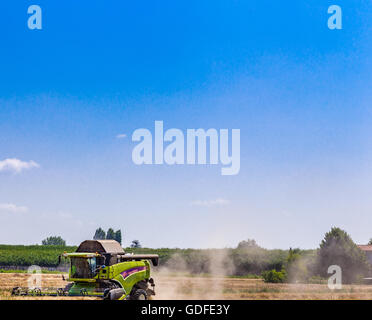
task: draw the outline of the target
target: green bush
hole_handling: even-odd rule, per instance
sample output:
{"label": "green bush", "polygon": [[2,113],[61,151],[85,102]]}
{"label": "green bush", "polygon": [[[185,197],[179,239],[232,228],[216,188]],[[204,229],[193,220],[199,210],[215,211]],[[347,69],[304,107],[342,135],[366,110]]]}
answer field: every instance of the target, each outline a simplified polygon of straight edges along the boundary
{"label": "green bush", "polygon": [[267,271],[262,272],[262,276],[264,280],[264,282],[271,283],[282,283],[286,281],[287,275],[285,270],[283,269],[280,271],[276,271],[274,268],[273,270]]}

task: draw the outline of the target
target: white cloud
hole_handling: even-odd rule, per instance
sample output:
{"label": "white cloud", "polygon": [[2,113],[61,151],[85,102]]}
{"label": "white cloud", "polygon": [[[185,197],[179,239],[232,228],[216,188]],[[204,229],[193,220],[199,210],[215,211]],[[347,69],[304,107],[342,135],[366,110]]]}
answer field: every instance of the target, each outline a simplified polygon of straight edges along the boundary
{"label": "white cloud", "polygon": [[36,168],[41,167],[36,162],[32,161],[25,162],[15,158],[11,158],[0,161],[0,172],[5,171],[9,171],[17,173],[19,173],[23,170],[31,169],[32,168]]}
{"label": "white cloud", "polygon": [[127,137],[127,135],[125,134],[118,134],[116,137],[116,138],[121,139],[123,139]]}
{"label": "white cloud", "polygon": [[0,212],[13,213],[24,213],[28,212],[28,208],[24,206],[18,206],[14,204],[10,203],[0,203]]}
{"label": "white cloud", "polygon": [[192,207],[193,206],[208,207],[217,206],[221,206],[230,204],[230,202],[229,200],[218,198],[220,199],[210,200],[198,200],[191,202]]}

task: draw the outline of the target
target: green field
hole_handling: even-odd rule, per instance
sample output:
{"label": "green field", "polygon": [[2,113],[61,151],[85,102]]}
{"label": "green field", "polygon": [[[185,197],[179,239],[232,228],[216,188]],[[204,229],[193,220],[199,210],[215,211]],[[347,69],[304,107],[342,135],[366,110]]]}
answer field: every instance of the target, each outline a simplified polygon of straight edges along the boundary
{"label": "green field", "polygon": [[19,245],[0,245],[0,266],[24,266],[37,265],[43,267],[54,267],[58,266],[58,256],[64,252],[75,251],[77,246],[70,246],[66,247],[62,246],[51,246],[33,245],[29,246]]}
{"label": "green field", "polygon": [[[42,245],[0,245],[0,266],[24,266],[37,265],[43,267],[58,267],[58,256],[64,252],[74,252],[77,248],[77,246],[56,246],[50,245],[46,246]],[[166,249],[160,249],[140,248],[136,249],[132,248],[126,248],[125,251],[129,253],[155,253],[159,254],[161,261],[165,262],[169,260],[171,256],[175,253],[187,254],[196,250]]]}

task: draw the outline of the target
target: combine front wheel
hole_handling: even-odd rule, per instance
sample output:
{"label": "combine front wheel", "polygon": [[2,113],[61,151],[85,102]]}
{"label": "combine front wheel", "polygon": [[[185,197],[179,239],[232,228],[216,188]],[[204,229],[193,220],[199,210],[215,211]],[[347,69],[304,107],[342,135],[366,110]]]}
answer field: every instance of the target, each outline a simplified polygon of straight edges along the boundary
{"label": "combine front wheel", "polygon": [[148,300],[148,296],[146,291],[142,289],[138,289],[134,291],[131,295],[131,300]]}

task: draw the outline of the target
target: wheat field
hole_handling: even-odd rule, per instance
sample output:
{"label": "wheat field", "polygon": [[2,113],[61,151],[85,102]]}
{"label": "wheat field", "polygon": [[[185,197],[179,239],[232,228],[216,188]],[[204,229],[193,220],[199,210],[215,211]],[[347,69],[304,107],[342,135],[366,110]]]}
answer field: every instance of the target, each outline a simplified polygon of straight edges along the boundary
{"label": "wheat field", "polygon": [[[155,274],[154,277],[156,285],[156,295],[153,299],[167,300],[168,299],[202,299],[267,300],[295,300],[299,299],[312,300],[329,300],[372,299],[372,286],[368,285],[344,285],[341,290],[330,290],[327,285],[321,284],[271,284],[265,283],[260,279],[240,279],[221,277],[196,277]],[[27,286],[29,275],[20,273],[0,273],[0,300],[18,299],[39,300],[81,299],[88,300],[93,300],[98,298],[88,297],[11,297],[11,288],[18,286]],[[42,287],[63,287],[69,282],[62,280],[62,274],[42,274]]]}

